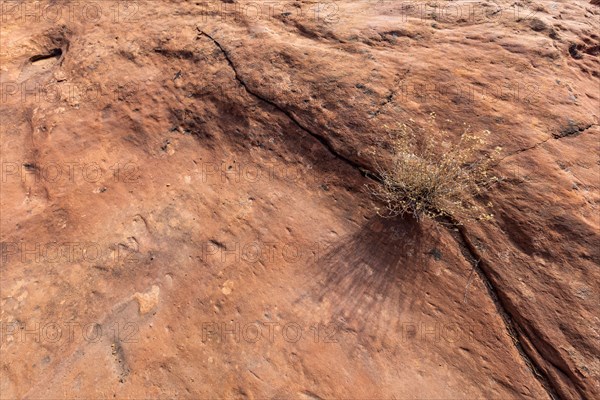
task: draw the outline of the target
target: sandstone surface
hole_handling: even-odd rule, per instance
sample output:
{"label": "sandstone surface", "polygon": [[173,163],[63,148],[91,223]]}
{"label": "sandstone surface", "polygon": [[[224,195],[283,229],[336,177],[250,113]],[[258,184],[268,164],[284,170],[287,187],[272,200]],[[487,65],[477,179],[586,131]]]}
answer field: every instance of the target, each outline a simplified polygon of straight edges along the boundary
{"label": "sandstone surface", "polygon": [[[1,148],[0,398],[199,398],[594,399],[600,398],[600,220],[598,206],[600,199],[600,8],[585,0],[466,2],[326,1],[133,1],[46,1],[27,4],[3,0],[0,38]],[[495,172],[503,178],[481,201],[491,201],[495,218],[486,223],[468,223],[456,230],[435,222],[379,218],[376,204],[365,189],[371,172],[388,159],[386,128],[402,122],[422,127],[433,112],[440,129],[455,139],[467,125],[473,131],[491,131],[489,149],[504,148]]]}

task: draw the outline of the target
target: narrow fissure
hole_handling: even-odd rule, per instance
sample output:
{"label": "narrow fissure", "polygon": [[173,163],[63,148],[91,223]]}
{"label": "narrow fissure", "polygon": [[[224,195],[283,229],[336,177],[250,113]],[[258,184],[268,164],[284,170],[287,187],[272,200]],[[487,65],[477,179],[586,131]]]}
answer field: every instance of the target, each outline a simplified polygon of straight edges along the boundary
{"label": "narrow fissure", "polygon": [[564,130],[557,134],[554,134],[546,139],[528,147],[516,150],[498,160],[498,163],[503,160],[507,158],[527,151],[532,150],[544,144],[552,139],[559,140],[564,138],[578,136],[582,134],[593,127],[599,124],[590,124],[581,128],[574,127],[572,131],[566,131]]}
{"label": "narrow fissure", "polygon": [[251,90],[245,82],[239,75],[235,66],[230,58],[228,53],[222,45],[210,35],[203,31],[197,28],[200,34],[206,37],[214,43],[220,50],[234,73],[236,81],[252,96],[273,107],[288,117],[294,125],[320,142],[333,156],[346,163],[355,169],[357,169],[362,175],[380,182],[380,178],[358,163],[343,155],[338,152],[327,138],[314,132],[302,125],[292,113],[271,100]]}
{"label": "narrow fissure", "polygon": [[[457,223],[457,221],[452,221],[452,225],[457,228],[461,242],[469,253],[469,257],[473,260],[467,260],[474,263],[473,267],[482,280],[499,314],[502,318],[509,336],[513,339],[513,343],[517,350],[536,378],[542,385],[553,400],[557,400],[562,397],[558,394],[559,389],[547,375],[543,370],[542,366],[537,363],[527,352],[520,339],[526,336],[523,330],[515,320],[514,316],[508,311],[502,296],[501,292],[496,289],[488,272],[486,263],[479,254],[475,246],[469,239],[464,226]],[[544,358],[541,352],[536,348],[535,343],[527,338],[532,347],[534,347],[540,358]],[[575,382],[571,381],[578,394],[584,398]],[[568,375],[562,371],[563,374]]]}

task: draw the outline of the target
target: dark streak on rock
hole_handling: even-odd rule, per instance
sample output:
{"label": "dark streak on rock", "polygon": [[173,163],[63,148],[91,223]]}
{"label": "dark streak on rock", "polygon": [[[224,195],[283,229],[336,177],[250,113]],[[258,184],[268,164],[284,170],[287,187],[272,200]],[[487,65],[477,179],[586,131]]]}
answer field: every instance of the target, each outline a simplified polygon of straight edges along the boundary
{"label": "dark streak on rock", "polygon": [[290,121],[301,130],[313,137],[318,141],[335,157],[349,165],[360,172],[364,176],[377,181],[382,182],[379,177],[371,172],[362,165],[346,156],[339,153],[334,147],[328,138],[322,135],[316,133],[301,124],[291,111],[287,110],[273,101],[250,89],[244,80],[240,76],[226,49],[216,40],[210,35],[198,28],[198,32],[213,42],[220,50],[234,73],[236,81],[252,96],[271,106],[287,116]]}

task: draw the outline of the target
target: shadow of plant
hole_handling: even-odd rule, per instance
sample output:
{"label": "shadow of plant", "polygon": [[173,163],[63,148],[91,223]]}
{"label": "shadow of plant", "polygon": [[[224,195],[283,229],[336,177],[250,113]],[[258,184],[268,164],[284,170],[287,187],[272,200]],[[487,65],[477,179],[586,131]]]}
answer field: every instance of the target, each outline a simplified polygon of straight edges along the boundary
{"label": "shadow of plant", "polygon": [[300,300],[307,299],[331,309],[332,322],[340,325],[347,330],[376,334],[381,329],[394,329],[404,308],[411,307],[413,302],[419,298],[412,293],[418,291],[427,260],[423,247],[423,229],[417,221],[410,217],[398,217],[391,219],[375,217],[362,229],[338,245],[331,248],[315,263],[316,274],[311,277],[311,286],[307,294]]}

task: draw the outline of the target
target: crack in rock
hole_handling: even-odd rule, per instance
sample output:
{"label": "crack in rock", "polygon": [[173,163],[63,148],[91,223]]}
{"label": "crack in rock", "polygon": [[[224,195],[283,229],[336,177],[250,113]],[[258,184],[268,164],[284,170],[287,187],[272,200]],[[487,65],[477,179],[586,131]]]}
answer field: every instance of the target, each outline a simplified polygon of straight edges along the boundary
{"label": "crack in rock", "polygon": [[556,400],[563,398],[559,394],[560,388],[544,370],[544,366],[537,362],[534,356],[528,352],[528,346],[524,346],[523,341],[526,341],[535,352],[537,356],[547,362],[553,367],[566,376],[572,386],[582,398],[586,398],[581,392],[579,386],[574,382],[572,372],[568,373],[556,365],[552,360],[548,360],[527,334],[528,330],[521,326],[518,319],[521,315],[510,313],[506,297],[502,291],[497,289],[494,284],[489,270],[491,267],[483,260],[472,241],[468,237],[465,227],[456,221],[451,221],[452,225],[458,230],[460,240],[469,253],[471,260],[466,260],[473,263],[473,267],[483,281],[496,308],[504,323],[505,327],[515,346],[518,352],[535,377],[543,386],[551,399]]}
{"label": "crack in rock", "polygon": [[197,27],[198,32],[213,42],[216,47],[220,50],[234,74],[236,80],[249,94],[263,102],[268,104],[282,113],[287,116],[290,121],[297,127],[317,140],[335,157],[357,170],[364,176],[375,180],[380,181],[378,177],[362,165],[338,152],[328,138],[320,134],[314,132],[300,123],[300,122],[293,113],[271,100],[252,90],[240,76],[235,65],[231,59],[227,50],[215,39],[209,34]]}
{"label": "crack in rock", "polygon": [[598,124],[594,123],[581,127],[579,127],[569,120],[569,125],[558,133],[553,134],[549,137],[543,140],[528,147],[516,150],[498,160],[498,163],[506,158],[534,149],[544,144],[552,139],[557,140],[567,137],[571,137],[578,136],[595,126],[598,126]]}

